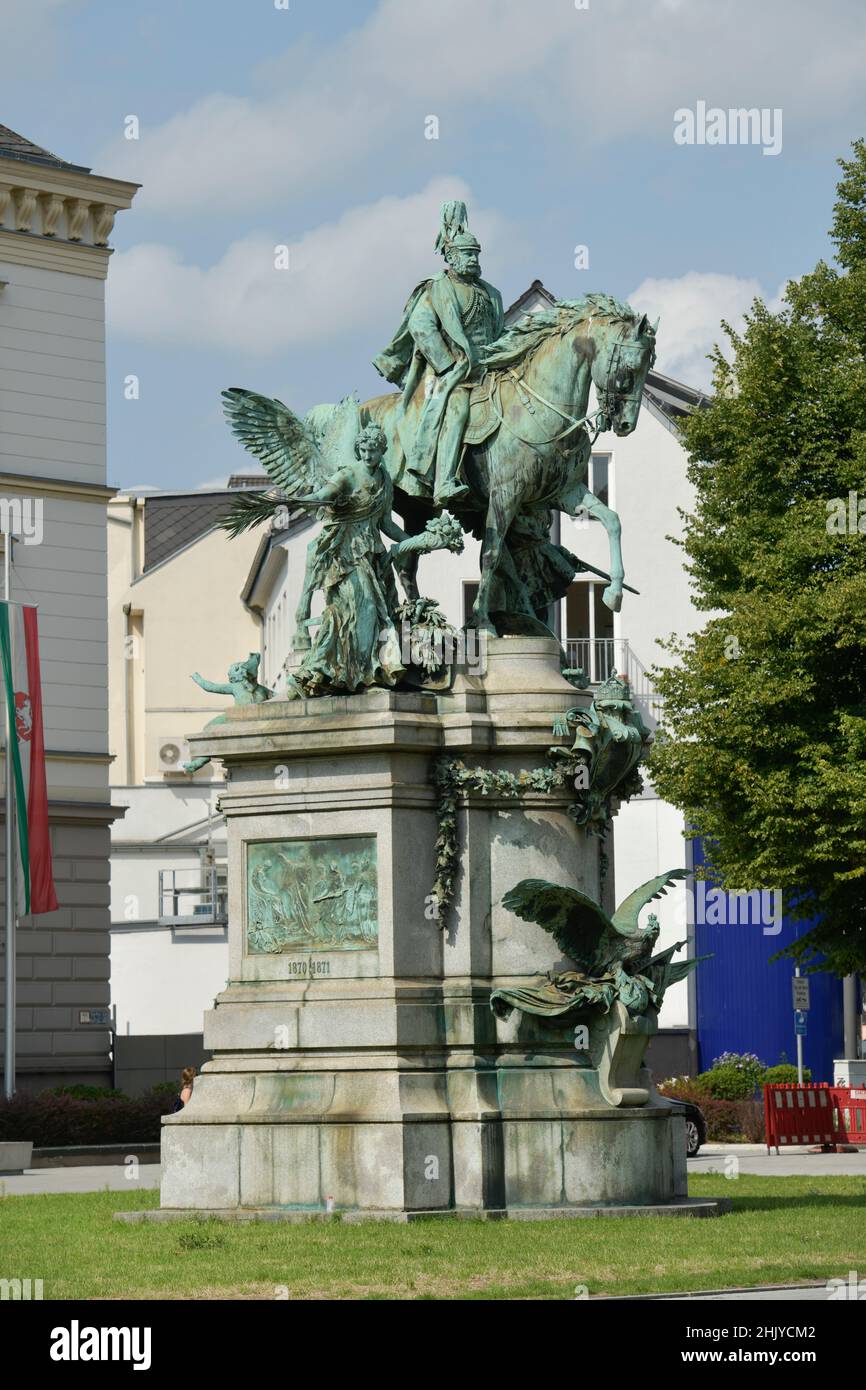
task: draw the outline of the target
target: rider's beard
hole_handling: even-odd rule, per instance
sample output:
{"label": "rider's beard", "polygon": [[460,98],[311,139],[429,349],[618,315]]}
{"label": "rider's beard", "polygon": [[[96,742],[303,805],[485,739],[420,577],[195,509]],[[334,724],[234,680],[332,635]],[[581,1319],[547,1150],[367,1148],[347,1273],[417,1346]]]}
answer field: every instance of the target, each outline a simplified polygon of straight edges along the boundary
{"label": "rider's beard", "polygon": [[449,263],[449,268],[453,273],[461,278],[469,280],[476,280],[480,278],[480,265],[478,262],[467,264],[458,263]]}

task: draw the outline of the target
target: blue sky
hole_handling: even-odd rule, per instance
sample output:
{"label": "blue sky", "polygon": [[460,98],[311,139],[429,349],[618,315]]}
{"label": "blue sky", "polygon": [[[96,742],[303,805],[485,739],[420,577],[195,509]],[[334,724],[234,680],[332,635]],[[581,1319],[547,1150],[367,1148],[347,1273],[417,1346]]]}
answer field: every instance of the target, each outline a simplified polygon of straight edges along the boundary
{"label": "blue sky", "polygon": [[[440,198],[465,195],[484,249],[483,270],[510,303],[537,276],[562,298],[601,288],[661,315],[658,367],[695,384],[707,383],[706,354],[722,316],[736,320],[756,292],[774,303],[784,283],[826,256],[837,159],[866,128],[866,11],[861,0],[601,0],[476,0],[290,0],[287,10],[268,0],[151,0],[147,7],[96,0],[0,0],[5,62],[0,121],[68,159],[143,185],[132,209],[118,217],[108,287],[109,480],[117,486],[197,487],[248,465],[220,418],[219,390],[235,383],[275,394],[299,411],[357,388],[363,397],[381,388],[370,360],[390,336],[414,281],[440,266],[433,252]],[[782,109],[782,150],[769,157],[756,145],[677,145],[673,112],[698,103]],[[122,381],[130,373],[140,377],[140,400],[125,401]],[[289,270],[274,268],[274,246],[289,246]],[[124,139],[124,119],[138,116],[140,139]],[[574,268],[577,244],[589,248],[589,269]],[[438,118],[438,139],[425,139],[425,119]]]}

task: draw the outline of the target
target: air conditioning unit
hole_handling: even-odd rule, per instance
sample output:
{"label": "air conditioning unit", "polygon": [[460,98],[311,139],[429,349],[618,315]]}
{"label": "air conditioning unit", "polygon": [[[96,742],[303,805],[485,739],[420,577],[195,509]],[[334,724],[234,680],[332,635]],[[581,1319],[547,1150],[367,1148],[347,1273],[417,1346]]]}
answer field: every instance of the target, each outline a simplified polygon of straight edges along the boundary
{"label": "air conditioning unit", "polygon": [[157,758],[159,770],[164,773],[183,773],[185,763],[190,760],[190,751],[188,743],[183,737],[170,737],[166,736],[158,740],[157,747]]}

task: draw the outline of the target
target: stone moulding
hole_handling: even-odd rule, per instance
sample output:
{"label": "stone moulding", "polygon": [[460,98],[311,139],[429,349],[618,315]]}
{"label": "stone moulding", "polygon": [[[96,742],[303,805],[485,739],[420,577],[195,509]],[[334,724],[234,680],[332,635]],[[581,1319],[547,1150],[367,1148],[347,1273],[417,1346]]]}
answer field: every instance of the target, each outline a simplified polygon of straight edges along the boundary
{"label": "stone moulding", "polygon": [[[0,157],[0,231],[36,238],[86,245],[95,248],[107,248],[117,212],[130,207],[138,185],[76,170],[36,166]],[[15,259],[7,254],[4,247],[4,259]]]}

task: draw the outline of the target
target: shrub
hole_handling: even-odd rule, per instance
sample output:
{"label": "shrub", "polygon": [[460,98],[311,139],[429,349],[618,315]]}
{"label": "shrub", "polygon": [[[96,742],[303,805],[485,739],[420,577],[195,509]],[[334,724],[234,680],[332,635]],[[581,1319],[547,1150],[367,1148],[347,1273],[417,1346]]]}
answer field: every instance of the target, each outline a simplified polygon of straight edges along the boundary
{"label": "shrub", "polygon": [[135,1100],[119,1097],[80,1099],[69,1095],[33,1094],[19,1091],[10,1101],[0,1101],[0,1140],[31,1140],[36,1147],[56,1147],[121,1143],[135,1144],[160,1141],[161,1116],[170,1111],[173,1097],[165,1095],[144,1097]]}
{"label": "shrub", "polygon": [[754,1054],[749,1053],[741,1054],[726,1052],[714,1060],[710,1071],[707,1075],[707,1088],[712,1095],[720,1099],[744,1099],[753,1097],[762,1080],[766,1068],[764,1063]]}
{"label": "shrub", "polygon": [[661,1095],[684,1101],[689,1101],[698,1106],[703,1114],[707,1128],[707,1140],[713,1142],[762,1142],[764,1138],[764,1126],[763,1105],[752,1099],[723,1099],[711,1097],[701,1086],[694,1084],[701,1079],[682,1077],[661,1083],[657,1088]]}
{"label": "shrub", "polygon": [[757,1082],[751,1073],[742,1071],[733,1066],[723,1065],[702,1073],[698,1079],[705,1094],[715,1099],[734,1101],[754,1097]]}
{"label": "shrub", "polygon": [[181,1087],[180,1080],[176,1081],[163,1081],[155,1083],[142,1093],[142,1099],[166,1099],[173,1101],[179,1094]]}
{"label": "shrub", "polygon": [[[798,1082],[798,1071],[795,1065],[788,1063],[780,1063],[767,1069],[763,1078],[763,1084],[792,1084]],[[804,1083],[811,1081],[811,1070],[804,1067],[803,1074]]]}
{"label": "shrub", "polygon": [[127,1100],[128,1098],[125,1093],[118,1089],[102,1087],[76,1083],[69,1085],[61,1085],[38,1093],[44,1097],[60,1097],[67,1096],[75,1099],[86,1100],[119,1099]]}

